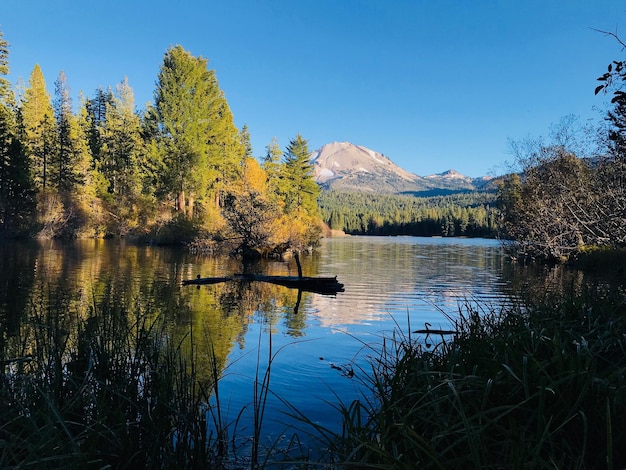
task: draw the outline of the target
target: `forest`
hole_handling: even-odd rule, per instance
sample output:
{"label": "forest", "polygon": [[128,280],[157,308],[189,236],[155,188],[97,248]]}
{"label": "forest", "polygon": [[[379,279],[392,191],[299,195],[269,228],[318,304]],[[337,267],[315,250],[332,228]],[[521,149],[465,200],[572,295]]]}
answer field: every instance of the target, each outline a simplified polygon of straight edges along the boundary
{"label": "forest", "polygon": [[495,191],[470,191],[438,196],[420,197],[408,195],[375,194],[334,191],[323,191],[318,200],[322,218],[332,229],[341,230],[354,235],[376,235],[397,236],[401,235],[422,236],[462,236],[492,238],[497,235],[498,218],[497,195]]}
{"label": "forest", "polygon": [[0,32],[0,238],[21,238],[131,237],[151,243],[187,243],[197,240],[221,241],[241,250],[254,248],[258,252],[308,247],[316,243],[321,230],[316,199],[320,190],[313,180],[307,140],[297,134],[283,152],[275,139],[267,145],[267,154],[260,161],[253,157],[247,125],[239,130],[213,70],[207,69],[208,59],[193,56],[179,45],[166,50],[156,82],[154,101],[140,111],[136,110],[133,92],[126,78],[113,90],[100,88],[89,98],[82,96],[77,107],[72,102],[68,80],[63,71],[58,74],[51,97],[39,65],[35,65],[24,89],[17,96],[7,78],[9,71],[9,44]]}

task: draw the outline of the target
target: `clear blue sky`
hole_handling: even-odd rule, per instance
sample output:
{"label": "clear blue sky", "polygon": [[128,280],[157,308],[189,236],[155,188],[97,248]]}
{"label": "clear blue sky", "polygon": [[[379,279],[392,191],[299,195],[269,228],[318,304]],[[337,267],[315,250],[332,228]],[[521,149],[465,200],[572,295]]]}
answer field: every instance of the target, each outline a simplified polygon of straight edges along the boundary
{"label": "clear blue sky", "polygon": [[127,76],[140,110],[151,100],[164,53],[172,45],[180,44],[193,55],[208,58],[234,114],[236,125],[249,127],[255,156],[265,155],[265,147],[275,135],[282,149],[300,131],[312,150],[332,141],[349,141],[382,153],[404,168],[421,176],[453,169],[471,177],[496,171],[509,159],[507,140],[547,134],[550,126],[568,114],[601,121],[601,113],[592,107],[606,108],[607,97],[593,95],[597,78],[612,60],[624,57],[616,41],[590,29],[594,28],[626,34],[626,0],[238,0],[0,0],[0,28],[10,45],[11,82],[27,81],[35,63],[41,66],[51,95],[59,72],[64,70],[76,104],[80,90],[90,98],[98,86],[113,87]]}

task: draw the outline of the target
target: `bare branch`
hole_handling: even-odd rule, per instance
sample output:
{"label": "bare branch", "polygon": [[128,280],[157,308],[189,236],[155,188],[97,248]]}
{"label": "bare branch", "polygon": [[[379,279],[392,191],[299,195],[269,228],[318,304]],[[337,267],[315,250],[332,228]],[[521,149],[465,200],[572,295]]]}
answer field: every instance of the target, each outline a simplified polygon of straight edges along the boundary
{"label": "bare branch", "polygon": [[622,47],[622,48],[626,48],[626,43],[623,42],[617,34],[612,32],[601,30],[594,28],[589,28],[593,30],[600,33],[614,38]]}

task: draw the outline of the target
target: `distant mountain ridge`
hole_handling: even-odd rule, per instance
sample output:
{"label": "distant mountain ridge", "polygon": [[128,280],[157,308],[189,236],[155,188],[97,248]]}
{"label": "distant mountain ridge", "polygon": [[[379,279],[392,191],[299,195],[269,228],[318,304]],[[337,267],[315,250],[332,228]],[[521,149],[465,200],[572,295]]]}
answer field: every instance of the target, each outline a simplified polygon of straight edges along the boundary
{"label": "distant mountain ridge", "polygon": [[452,169],[440,173],[427,176],[418,176],[400,167],[385,155],[362,146],[355,145],[349,142],[332,142],[321,147],[310,154],[314,168],[315,180],[323,189],[331,189],[375,193],[399,194],[404,193],[430,193],[434,194],[466,190],[472,191],[484,188],[492,178],[488,177],[472,178],[463,175]]}

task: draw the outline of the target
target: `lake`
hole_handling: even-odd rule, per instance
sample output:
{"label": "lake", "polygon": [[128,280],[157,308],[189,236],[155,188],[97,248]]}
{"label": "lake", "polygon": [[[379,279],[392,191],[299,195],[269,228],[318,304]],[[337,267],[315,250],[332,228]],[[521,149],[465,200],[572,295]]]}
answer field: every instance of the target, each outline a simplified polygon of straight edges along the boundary
{"label": "lake", "polygon": [[[201,358],[217,357],[221,375],[219,383],[220,401],[225,422],[236,423],[238,435],[251,435],[255,377],[260,382],[271,363],[271,370],[263,430],[268,440],[277,439],[294,421],[283,412],[291,410],[286,403],[319,425],[338,432],[340,428],[339,414],[332,404],[347,403],[369,393],[363,386],[370,358],[376,356],[384,339],[398,332],[405,335],[422,328],[451,328],[450,321],[466,301],[494,309],[513,301],[521,290],[528,292],[536,282],[539,290],[554,289],[582,282],[581,275],[511,265],[498,240],[398,237],[347,237],[322,240],[318,251],[300,256],[304,276],[337,276],[346,291],[330,296],[308,293],[266,283],[230,282],[199,286],[182,286],[184,279],[226,276],[243,271],[241,262],[230,257],[195,255],[182,248],[135,246],[120,241],[82,240],[66,243],[51,241],[1,244],[2,268],[0,272],[0,320],[6,338],[17,336],[26,321],[26,312],[44,304],[56,306],[52,310],[73,312],[64,319],[63,331],[71,338],[73,329],[82,329],[92,307],[105,298],[121,302],[130,317],[135,310],[148,311],[166,321],[169,337],[178,342],[192,336],[196,355]],[[270,275],[298,275],[295,260],[263,261],[247,269]],[[208,366],[199,361],[198,376],[209,375]]]}

